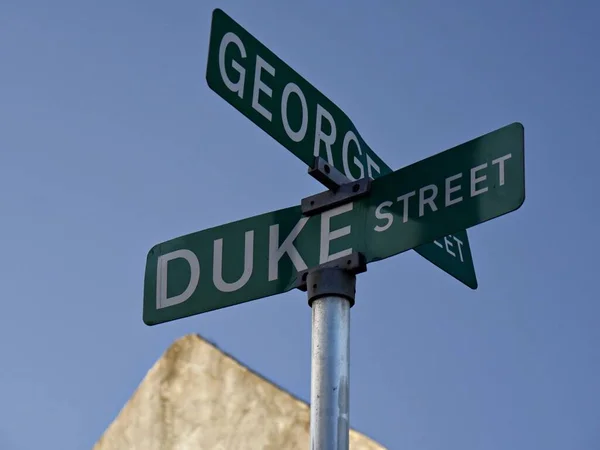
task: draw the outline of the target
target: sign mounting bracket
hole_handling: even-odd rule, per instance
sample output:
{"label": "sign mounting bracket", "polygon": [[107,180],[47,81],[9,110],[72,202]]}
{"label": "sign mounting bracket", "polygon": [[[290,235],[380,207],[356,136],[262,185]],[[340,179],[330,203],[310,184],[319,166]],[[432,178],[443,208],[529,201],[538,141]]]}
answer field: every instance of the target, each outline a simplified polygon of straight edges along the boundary
{"label": "sign mounting bracket", "polygon": [[[337,269],[349,272],[353,275],[356,275],[367,271],[367,267],[365,255],[359,252],[352,252],[351,254],[336,259],[299,272],[293,287],[305,292],[310,291],[311,286],[307,286],[307,281],[310,274],[325,269]],[[352,298],[351,304],[354,305],[354,298]]]}
{"label": "sign mounting bracket", "polygon": [[344,174],[322,158],[317,156],[314,160],[312,167],[309,167],[308,174],[324,185],[324,186],[333,191],[337,191],[342,185],[352,182]]}
{"label": "sign mounting bracket", "polygon": [[302,199],[301,204],[301,208],[303,216],[312,216],[346,203],[369,194],[371,186],[371,179],[367,177],[354,181],[351,180],[320,157],[315,157],[313,166],[309,168],[308,173],[314,178],[330,189],[330,190]]}

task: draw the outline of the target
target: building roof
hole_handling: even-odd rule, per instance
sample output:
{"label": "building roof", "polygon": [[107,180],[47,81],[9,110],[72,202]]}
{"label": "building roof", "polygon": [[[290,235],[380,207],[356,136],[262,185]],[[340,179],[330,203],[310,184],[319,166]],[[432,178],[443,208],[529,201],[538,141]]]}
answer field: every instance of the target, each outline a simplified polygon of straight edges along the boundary
{"label": "building roof", "polygon": [[[149,371],[133,395],[95,445],[93,450],[231,450],[259,449],[272,450],[305,450],[309,444],[310,414],[309,405],[258,374],[198,335],[190,334],[175,341]],[[380,450],[385,448],[361,433],[350,430],[350,450]]]}

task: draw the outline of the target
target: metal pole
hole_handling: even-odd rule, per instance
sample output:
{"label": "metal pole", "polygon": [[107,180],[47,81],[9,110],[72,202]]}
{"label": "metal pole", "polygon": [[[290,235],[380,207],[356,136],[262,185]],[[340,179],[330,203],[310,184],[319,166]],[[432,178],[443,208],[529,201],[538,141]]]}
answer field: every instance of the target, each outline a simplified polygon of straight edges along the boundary
{"label": "metal pole", "polygon": [[350,309],[354,303],[356,276],[351,272],[338,268],[320,268],[308,273],[307,282],[308,301],[312,309],[311,380],[311,450],[349,450],[349,341]]}

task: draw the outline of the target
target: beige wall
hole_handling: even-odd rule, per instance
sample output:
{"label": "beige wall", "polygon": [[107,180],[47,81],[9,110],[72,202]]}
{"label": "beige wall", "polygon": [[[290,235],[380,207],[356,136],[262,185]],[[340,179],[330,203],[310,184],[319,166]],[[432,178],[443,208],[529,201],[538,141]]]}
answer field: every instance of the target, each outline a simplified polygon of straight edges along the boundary
{"label": "beige wall", "polygon": [[[94,447],[94,450],[226,450],[264,449],[268,450],[297,449],[309,449],[309,408],[307,404],[293,397],[251,371],[197,335],[187,335],[174,343],[151,369],[130,400]],[[377,450],[385,448],[355,430],[350,431],[350,449],[355,450]]]}

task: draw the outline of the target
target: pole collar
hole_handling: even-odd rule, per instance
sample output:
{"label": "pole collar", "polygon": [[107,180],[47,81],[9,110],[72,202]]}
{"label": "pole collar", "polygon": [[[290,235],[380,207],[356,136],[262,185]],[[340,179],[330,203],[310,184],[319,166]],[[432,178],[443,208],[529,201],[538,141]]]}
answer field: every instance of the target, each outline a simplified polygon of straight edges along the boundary
{"label": "pole collar", "polygon": [[308,293],[308,302],[309,307],[315,299],[326,296],[338,296],[343,297],[349,300],[351,308],[355,304],[356,275],[367,270],[365,256],[357,251],[347,256],[300,272],[299,271],[295,287]]}
{"label": "pole collar", "polygon": [[350,303],[351,308],[355,302],[356,275],[350,272],[340,268],[321,268],[310,272],[307,277],[307,284],[308,304],[312,307],[312,302],[318,298],[332,296],[346,298]]}

